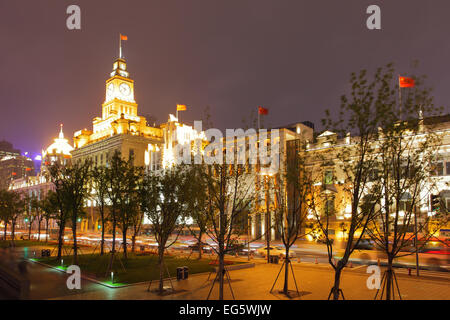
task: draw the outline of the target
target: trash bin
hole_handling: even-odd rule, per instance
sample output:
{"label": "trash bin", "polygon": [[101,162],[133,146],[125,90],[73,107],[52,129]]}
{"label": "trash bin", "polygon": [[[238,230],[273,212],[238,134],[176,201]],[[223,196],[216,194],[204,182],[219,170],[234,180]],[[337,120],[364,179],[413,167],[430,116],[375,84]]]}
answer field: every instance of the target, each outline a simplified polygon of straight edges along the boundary
{"label": "trash bin", "polygon": [[50,257],[50,250],[48,249],[45,249],[41,250],[41,257]]}
{"label": "trash bin", "polygon": [[184,268],[182,267],[177,267],[176,271],[177,275],[177,280],[183,280],[184,278]]}
{"label": "trash bin", "polygon": [[278,264],[279,262],[279,256],[273,255],[271,255],[269,259],[270,263],[274,264]]}
{"label": "trash bin", "polygon": [[184,275],[183,279],[188,279],[188,276],[189,270],[187,266],[184,266],[183,269],[183,277]]}

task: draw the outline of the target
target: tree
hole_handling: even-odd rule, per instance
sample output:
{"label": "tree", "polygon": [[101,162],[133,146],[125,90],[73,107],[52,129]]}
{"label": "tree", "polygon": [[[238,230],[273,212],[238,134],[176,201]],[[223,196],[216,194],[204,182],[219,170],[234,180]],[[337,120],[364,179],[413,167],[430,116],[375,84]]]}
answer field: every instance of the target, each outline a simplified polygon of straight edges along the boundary
{"label": "tree", "polygon": [[17,219],[21,216],[23,211],[24,203],[21,199],[20,194],[13,191],[4,190],[0,190],[0,217],[4,222],[5,226],[4,227],[4,238],[6,241],[8,223],[12,224],[11,225],[11,235],[12,243],[14,246],[15,232],[15,228],[17,221]]}
{"label": "tree", "polygon": [[31,209],[33,213],[34,211],[35,220],[37,224],[38,228],[38,241],[40,241],[41,229],[41,224],[45,216],[43,210],[44,201],[43,199],[41,200],[35,197],[33,197],[31,201]]}
{"label": "tree", "polygon": [[122,240],[124,256],[127,260],[127,234],[129,227],[136,223],[136,217],[140,216],[139,209],[138,192],[137,194],[138,181],[144,169],[139,167],[134,167],[132,159],[125,162],[125,163],[122,181],[122,196],[119,198],[118,223],[122,231],[123,241]]}
{"label": "tree", "polygon": [[218,265],[219,299],[223,301],[225,267],[224,269],[224,260],[225,254],[235,250],[233,245],[243,230],[241,227],[244,223],[251,207],[254,196],[254,178],[251,174],[246,172],[243,165],[239,164],[213,163],[215,164],[204,164],[203,170],[200,171],[202,176],[201,183],[208,198],[207,200],[210,207],[205,213],[211,223],[212,227],[207,230],[207,235],[217,244],[217,249],[213,248],[218,256]]}
{"label": "tree", "polygon": [[[387,255],[387,268],[384,282],[387,301],[395,297],[393,263],[395,258],[417,252],[422,247],[417,244],[419,234],[422,234],[423,246],[434,234],[435,230],[428,233],[426,229],[430,218],[427,214],[421,215],[420,211],[428,211],[429,195],[439,191],[436,186],[439,178],[433,176],[432,165],[437,159],[442,137],[437,131],[433,122],[441,109],[434,107],[430,89],[423,86],[423,77],[415,77],[415,87],[403,91],[403,102],[399,100],[399,105],[390,105],[385,108],[383,118],[380,124],[380,134],[377,143],[377,160],[375,166],[377,173],[377,178],[373,181],[374,189],[380,193],[375,198],[371,197],[367,199],[368,205],[375,200],[380,199],[376,204],[376,220],[372,221],[368,233],[376,244]],[[396,81],[392,77],[390,84],[392,88],[396,88]],[[411,252],[403,252],[408,248]],[[412,250],[412,243],[416,244]],[[398,294],[401,294],[397,285]]]}
{"label": "tree", "polygon": [[[184,224],[184,219],[187,213],[187,200],[189,195],[187,186],[189,182],[186,173],[181,165],[166,169],[159,173],[150,172],[145,175],[139,190],[141,210],[144,211],[150,221],[150,227],[153,234],[158,245],[158,257],[160,272],[159,292],[163,293],[164,257],[164,251],[168,248],[175,242]],[[175,233],[176,235],[175,239],[169,242],[169,237]]]}
{"label": "tree", "polygon": [[[123,197],[127,182],[126,179],[127,171],[130,165],[130,161],[123,160],[119,151],[115,151],[106,169],[106,176],[107,184],[106,193],[110,209],[110,218],[112,225],[112,245],[110,261],[107,270],[108,273],[113,266],[116,249],[116,230],[123,207],[122,197]],[[126,246],[126,238],[123,245]]]}
{"label": "tree", "polygon": [[58,215],[59,206],[58,205],[58,201],[56,193],[52,191],[48,191],[44,199],[41,200],[41,205],[42,215],[44,219],[45,217],[46,229],[46,242],[48,242],[49,228],[49,223],[50,219],[56,218]]}
{"label": "tree", "polygon": [[136,238],[140,231],[144,217],[144,212],[138,206],[136,214],[132,216],[131,223],[133,233],[132,236],[132,246],[131,251],[134,252],[135,252],[135,250]]}
{"label": "tree", "polygon": [[[91,161],[85,161],[76,163],[69,166],[62,166],[56,163],[49,168],[50,173],[52,177],[52,181],[55,185],[56,194],[61,207],[61,211],[65,211],[64,217],[71,219],[73,242],[73,263],[78,265],[78,253],[76,229],[78,220],[84,213],[83,209],[89,190],[88,181],[89,183]],[[58,249],[58,258],[60,258],[60,248]],[[60,231],[60,239],[62,235]]]}
{"label": "tree", "polygon": [[[369,193],[378,194],[369,183],[369,177],[377,159],[373,140],[377,137],[379,125],[386,107],[393,106],[396,102],[392,98],[392,90],[389,85],[394,73],[392,65],[388,65],[384,68],[378,68],[370,82],[367,78],[367,73],[364,69],[357,74],[352,72],[350,79],[350,85],[351,89],[350,98],[345,95],[341,96],[341,103],[337,121],[332,120],[330,112],[326,112],[327,117],[323,122],[326,129],[334,132],[341,137],[345,137],[345,147],[330,141],[332,146],[316,156],[320,159],[323,178],[320,187],[313,192],[311,204],[319,226],[326,240],[328,260],[335,272],[334,283],[329,295],[336,301],[342,292],[340,288],[341,274],[355,248],[359,243],[374,215],[374,205],[361,210],[362,198]],[[349,210],[350,218],[348,230],[348,239],[344,246],[344,252],[342,258],[337,261],[333,259],[334,246],[329,231],[329,223],[330,217],[333,213],[329,206],[329,201],[337,191],[336,185],[342,192],[343,198],[349,200],[350,204]],[[335,184],[337,170],[342,177],[343,184]],[[324,210],[317,211],[318,207]]]}
{"label": "tree", "polygon": [[105,228],[108,217],[107,212],[108,181],[107,168],[104,166],[98,166],[93,168],[91,174],[94,193],[94,198],[97,203],[97,207],[100,215],[101,227],[101,236],[100,251],[100,255],[104,255],[105,232]]}
{"label": "tree", "polygon": [[36,199],[34,195],[32,196],[26,194],[23,198],[25,209],[26,214],[25,218],[28,224],[28,240],[31,240],[31,232],[32,226],[34,222],[36,219],[36,213],[34,209],[33,203]]}
{"label": "tree", "polygon": [[0,189],[0,220],[3,221],[4,225],[4,240],[6,240],[7,236],[7,228],[10,217],[8,199],[8,195],[6,190]]}
{"label": "tree", "polygon": [[194,225],[198,228],[198,233],[191,224],[187,224],[190,233],[196,238],[199,252],[198,259],[202,259],[203,247],[203,236],[206,235],[207,230],[212,226],[210,218],[212,215],[208,213],[212,208],[208,195],[205,191],[205,187],[201,170],[203,169],[203,166],[195,165],[190,165],[188,173],[190,184],[188,185],[190,197],[188,199],[188,208],[189,216],[192,220]]}
{"label": "tree", "polygon": [[285,172],[277,173],[275,188],[274,186],[275,202],[274,216],[275,218],[275,226],[278,230],[285,248],[285,254],[286,260],[284,263],[285,272],[283,291],[284,295],[289,295],[289,288],[288,284],[289,276],[289,268],[290,256],[289,251],[292,246],[302,234],[302,227],[304,227],[309,210],[309,199],[312,192],[313,182],[312,172],[307,170],[306,161],[305,147],[299,140],[291,141],[290,149],[288,146],[287,165]]}
{"label": "tree", "polygon": [[[49,169],[50,173],[53,171],[52,177],[52,181],[55,185],[55,191],[49,200],[53,202],[49,205],[57,204],[57,210],[53,217],[55,219],[59,229],[58,232],[58,243],[57,260],[61,259],[64,240],[65,228],[67,222],[69,218],[69,210],[66,199],[63,194],[63,190],[62,183],[60,183],[61,178],[59,174],[59,170],[56,166],[54,169]],[[54,203],[54,199],[56,202]]]}

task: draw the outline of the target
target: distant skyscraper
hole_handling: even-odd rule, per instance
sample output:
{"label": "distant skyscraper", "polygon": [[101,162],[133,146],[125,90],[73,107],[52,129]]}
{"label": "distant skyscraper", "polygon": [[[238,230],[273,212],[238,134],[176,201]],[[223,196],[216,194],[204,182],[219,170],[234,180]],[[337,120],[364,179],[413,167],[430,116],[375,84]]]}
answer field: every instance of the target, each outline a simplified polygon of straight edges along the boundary
{"label": "distant skyscraper", "polygon": [[28,176],[35,175],[35,169],[33,160],[27,156],[21,155],[20,150],[14,149],[12,143],[2,140],[4,141],[0,141],[0,189],[7,189],[12,180],[22,178]]}

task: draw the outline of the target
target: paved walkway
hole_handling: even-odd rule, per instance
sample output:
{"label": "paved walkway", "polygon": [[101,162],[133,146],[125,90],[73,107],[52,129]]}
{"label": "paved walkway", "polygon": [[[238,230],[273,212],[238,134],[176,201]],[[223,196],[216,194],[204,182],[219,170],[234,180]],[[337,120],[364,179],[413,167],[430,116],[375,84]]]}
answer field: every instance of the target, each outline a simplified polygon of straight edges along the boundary
{"label": "paved walkway", "polygon": [[[65,290],[67,294],[57,295],[64,290],[53,285],[53,290],[46,290],[52,292],[52,296],[46,298],[65,299],[146,299],[205,300],[211,287],[214,275],[208,280],[208,274],[190,276],[188,280],[173,281],[174,286],[177,293],[162,297],[152,292],[147,291],[148,284],[137,285],[123,288],[110,289],[103,286],[83,281],[81,292]],[[231,285],[236,299],[240,300],[263,299],[286,299],[286,297],[276,292],[282,288],[284,277],[282,273],[273,293],[269,293],[281,265],[258,264],[253,268],[230,271]],[[327,298],[333,279],[333,273],[331,267],[325,265],[301,264],[293,267],[301,295],[299,299],[310,300],[323,300]],[[412,299],[433,300],[450,299],[450,278],[435,278],[425,275],[419,278],[400,273],[397,276],[403,299]],[[359,300],[373,299],[376,290],[369,290],[366,285],[368,276],[365,265],[346,270],[343,272],[341,286],[346,299]],[[225,299],[233,299],[228,284],[225,288]],[[218,299],[218,287],[217,282],[210,299]],[[65,277],[62,273],[53,277],[60,277],[65,281]],[[291,278],[291,289],[296,288]],[[152,287],[156,289],[156,283]]]}
{"label": "paved walkway", "polygon": [[[28,273],[31,283],[30,299],[161,299],[188,300],[192,299],[205,300],[211,287],[214,276],[213,273],[208,281],[208,274],[190,275],[189,279],[180,281],[172,280],[176,293],[162,297],[152,292],[147,291],[148,283],[121,288],[111,288],[86,280],[81,281],[82,290],[69,290],[66,286],[66,280],[68,275],[60,271],[29,262]],[[277,292],[283,286],[284,273],[282,272],[273,293],[269,293],[281,265],[268,265],[261,259],[255,259],[256,266],[252,268],[230,271],[232,289],[237,300],[268,299],[287,299]],[[397,273],[398,281],[403,299],[414,299],[427,300],[450,299],[450,273],[421,271],[421,277],[409,276],[406,270],[399,269]],[[294,262],[293,267],[295,276],[301,292],[301,297],[296,299],[311,300],[323,300],[327,298],[334,279],[334,272],[328,264],[300,263]],[[346,268],[342,274],[341,287],[347,300],[373,299],[376,291],[367,289],[366,282],[369,275],[366,271],[366,266],[356,264],[354,268]],[[227,282],[225,283],[225,299],[233,299]],[[217,282],[211,295],[211,299],[218,299],[218,286]],[[295,286],[291,277],[290,282],[290,289],[294,290]],[[152,286],[156,289],[157,283],[156,281]],[[28,253],[33,252],[29,248]],[[168,280],[165,285],[169,285]]]}

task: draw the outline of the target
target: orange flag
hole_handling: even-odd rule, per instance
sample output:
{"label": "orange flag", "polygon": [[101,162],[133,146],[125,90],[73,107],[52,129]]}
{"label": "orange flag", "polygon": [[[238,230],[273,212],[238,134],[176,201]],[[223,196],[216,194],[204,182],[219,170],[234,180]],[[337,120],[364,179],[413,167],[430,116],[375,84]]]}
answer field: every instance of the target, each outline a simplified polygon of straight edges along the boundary
{"label": "orange flag", "polygon": [[183,105],[177,104],[177,111],[186,111],[187,109],[186,105]]}
{"label": "orange flag", "polygon": [[127,41],[128,39],[129,38],[125,35],[120,34],[120,39],[123,41]]}
{"label": "orange flag", "polygon": [[400,88],[404,88],[413,87],[415,86],[415,82],[413,78],[403,77],[399,77],[399,84]]}

